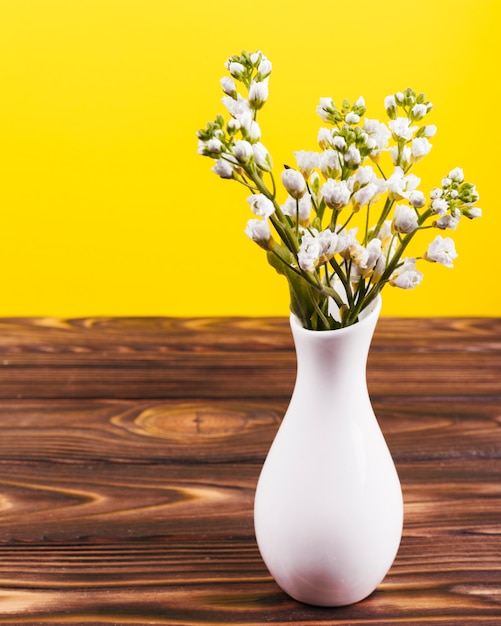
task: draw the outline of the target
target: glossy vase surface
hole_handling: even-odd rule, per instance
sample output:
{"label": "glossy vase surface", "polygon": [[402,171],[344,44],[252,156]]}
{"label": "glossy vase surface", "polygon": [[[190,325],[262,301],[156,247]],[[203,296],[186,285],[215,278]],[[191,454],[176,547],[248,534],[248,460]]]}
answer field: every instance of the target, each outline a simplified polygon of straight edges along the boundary
{"label": "glossy vase surface", "polygon": [[295,317],[290,317],[297,358],[297,377],[291,401],[262,469],[256,490],[254,514],[256,538],[263,560],[277,583],[290,596],[305,603],[322,606],[341,606],[358,602],[372,593],[383,579],[394,561],[402,535],[403,507],[401,487],[394,463],[373,411],[366,384],[366,364],[369,349],[381,308],[381,297],[361,314],[361,320],[350,327],[329,331],[313,331],[304,329]]}

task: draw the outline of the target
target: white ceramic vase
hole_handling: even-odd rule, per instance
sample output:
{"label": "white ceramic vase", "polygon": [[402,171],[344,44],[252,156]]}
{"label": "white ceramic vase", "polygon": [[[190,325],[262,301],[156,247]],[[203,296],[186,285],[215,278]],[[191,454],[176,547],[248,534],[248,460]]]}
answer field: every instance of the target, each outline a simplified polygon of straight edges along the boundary
{"label": "white ceramic vase", "polygon": [[369,348],[381,308],[380,296],[362,314],[359,322],[347,328],[329,331],[313,331],[304,329],[295,317],[291,316],[291,326],[297,353],[297,378],[290,404],[262,469],[256,492],[254,513],[256,538],[263,560],[279,586],[297,601],[320,606],[340,606],[355,603],[370,595],[386,575],[396,555],[402,534],[403,506],[400,482],[391,456],[373,411],[366,385],[366,365]]}

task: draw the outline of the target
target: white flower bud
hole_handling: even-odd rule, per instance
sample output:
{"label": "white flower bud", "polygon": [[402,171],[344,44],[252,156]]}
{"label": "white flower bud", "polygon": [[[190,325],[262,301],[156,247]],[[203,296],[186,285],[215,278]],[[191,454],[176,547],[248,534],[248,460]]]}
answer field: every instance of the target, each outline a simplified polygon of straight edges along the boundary
{"label": "white flower bud", "polygon": [[275,211],[275,208],[272,201],[268,198],[262,194],[253,194],[247,198],[247,202],[250,204],[252,212],[261,217],[266,218],[270,217]]}
{"label": "white flower bud", "polygon": [[271,74],[272,68],[272,64],[268,59],[264,58],[263,58],[260,63],[258,67],[258,72],[261,77],[265,78]]}
{"label": "white flower bud", "polygon": [[426,105],[416,103],[411,110],[411,113],[414,120],[419,120],[423,118],[426,114],[427,113],[427,109]]}
{"label": "white flower bud", "polygon": [[260,140],[261,136],[261,130],[259,125],[257,121],[253,120],[248,127],[248,136],[250,141],[252,142],[256,142]]}
{"label": "white flower bud", "polygon": [[301,198],[304,194],[306,190],[306,186],[304,178],[302,174],[296,170],[289,168],[283,171],[281,177],[282,182],[285,188],[291,197],[297,199]]}
{"label": "white flower bud", "polygon": [[432,137],[436,134],[437,130],[437,126],[435,125],[426,125],[424,128],[424,136],[427,137]]}
{"label": "white flower bud", "polygon": [[230,73],[234,78],[239,79],[243,76],[245,72],[245,68],[241,63],[237,62],[230,62],[228,70],[229,68]]}
{"label": "white flower bud", "polygon": [[346,141],[343,137],[339,135],[335,135],[332,139],[332,145],[338,150],[343,151],[345,150],[347,146]]}
{"label": "white flower bud", "polygon": [[253,156],[253,151],[252,146],[249,141],[244,140],[240,140],[235,143],[233,151],[234,155],[239,163],[245,164],[249,162]]}
{"label": "white flower bud", "polygon": [[219,139],[213,138],[207,142],[207,148],[210,153],[215,154],[219,154],[222,152],[223,146],[222,142]]}
{"label": "white flower bud", "polygon": [[385,109],[387,113],[388,116],[392,119],[394,119],[396,115],[397,111],[397,105],[396,100],[394,95],[390,95],[385,98],[384,103]]}
{"label": "white flower bud", "polygon": [[219,175],[222,179],[229,179],[233,178],[233,169],[231,165],[227,161],[223,159],[218,159],[212,170],[215,174]]}
{"label": "white flower bud", "polygon": [[414,190],[410,192],[408,200],[411,205],[415,208],[422,208],[426,203],[426,199],[424,193],[419,190]]}
{"label": "white flower bud", "polygon": [[340,174],[342,170],[339,153],[335,150],[325,150],[320,154],[319,161],[319,166],[321,170],[323,175],[327,178],[336,178]]}
{"label": "white flower bud", "polygon": [[312,206],[311,196],[307,193],[298,201],[290,196],[289,195],[286,201],[281,207],[283,213],[295,219],[298,217],[300,222],[307,222],[310,217]]}
{"label": "white flower bud", "polygon": [[412,160],[413,162],[417,162],[429,153],[433,145],[425,138],[419,137],[412,140],[411,148]]}
{"label": "white flower bud", "polygon": [[250,105],[252,109],[257,110],[261,108],[266,101],[268,97],[268,83],[266,80],[259,82],[253,82],[250,87],[248,95],[248,100]]}
{"label": "white flower bud", "polygon": [[349,112],[345,117],[345,122],[348,124],[355,124],[359,123],[361,119],[359,115],[353,112]]}
{"label": "white flower bud", "polygon": [[253,152],[256,165],[263,171],[271,172],[272,166],[272,162],[271,157],[265,146],[262,143],[258,142],[252,145]]}
{"label": "white flower bud", "polygon": [[464,180],[464,174],[462,169],[458,167],[454,169],[447,175],[449,179],[455,182],[462,183]]}
{"label": "white flower bud", "polygon": [[433,223],[434,226],[440,229],[448,229],[455,230],[458,224],[460,219],[461,213],[458,209],[454,209],[453,214],[447,214],[441,217]]}
{"label": "white flower bud", "polygon": [[482,216],[482,209],[477,207],[471,207],[473,208],[465,209],[464,211],[464,215],[469,218],[472,219],[478,218]]}
{"label": "white flower bud", "polygon": [[231,97],[236,97],[237,93],[235,82],[232,78],[226,76],[220,79],[220,83],[225,94]]}
{"label": "white flower bud", "polygon": [[269,244],[271,237],[271,232],[267,221],[258,219],[249,219],[244,233],[252,240],[265,249],[269,249]]}
{"label": "white flower bud", "polygon": [[322,127],[319,130],[317,140],[320,148],[324,150],[329,148],[332,144],[332,130],[328,128]]}
{"label": "white flower bud", "polygon": [[408,234],[418,229],[418,218],[415,211],[405,205],[397,205],[395,209],[393,221],[393,227],[396,232]]}
{"label": "white flower bud", "polygon": [[436,198],[438,199],[434,199],[431,205],[431,210],[432,208],[433,212],[441,216],[445,215],[449,208],[449,206],[446,200],[441,198]]}
{"label": "white flower bud", "polygon": [[347,151],[344,156],[345,163],[352,166],[356,166],[360,164],[361,160],[361,155],[359,150],[354,145],[350,145]]}

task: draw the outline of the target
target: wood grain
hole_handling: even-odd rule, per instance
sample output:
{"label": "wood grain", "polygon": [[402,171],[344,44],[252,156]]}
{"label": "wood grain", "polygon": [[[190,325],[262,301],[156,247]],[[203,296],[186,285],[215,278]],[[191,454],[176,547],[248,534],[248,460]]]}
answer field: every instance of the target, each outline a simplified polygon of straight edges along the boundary
{"label": "wood grain", "polygon": [[[285,318],[148,318],[136,319],[113,319],[60,320],[48,319],[0,319],[0,398],[188,398],[265,397],[290,396],[295,376],[295,358],[288,322]],[[379,393],[405,396],[411,394],[479,395],[500,393],[501,347],[501,318],[486,318],[438,320],[381,318],[377,328],[370,357],[369,384]],[[475,367],[470,367],[474,355]]]}
{"label": "wood grain", "polygon": [[0,347],[4,361],[0,410],[0,624],[163,624],[167,625],[220,624],[341,624],[350,626],[420,624],[455,626],[501,624],[501,320],[395,320],[381,319],[369,362],[369,381],[375,409],[399,471],[404,491],[405,525],[401,548],[389,574],[374,594],[356,606],[323,610],[292,601],[277,587],[260,559],[253,533],[252,510],[255,485],[263,461],[286,408],[294,377],[294,357],[286,320],[239,319],[223,320],[136,319],[100,320],[0,320]]}

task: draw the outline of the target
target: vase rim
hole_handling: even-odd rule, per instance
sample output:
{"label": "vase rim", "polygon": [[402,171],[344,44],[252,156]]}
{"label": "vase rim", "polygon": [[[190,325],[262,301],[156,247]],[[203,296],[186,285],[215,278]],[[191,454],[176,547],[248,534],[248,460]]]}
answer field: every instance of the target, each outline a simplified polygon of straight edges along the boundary
{"label": "vase rim", "polygon": [[374,300],[364,309],[359,313],[362,317],[352,325],[336,329],[328,330],[321,330],[321,331],[304,328],[301,324],[297,316],[293,313],[290,314],[290,324],[296,332],[312,333],[315,334],[320,333],[323,335],[346,333],[353,332],[353,329],[369,324],[374,318],[378,319],[382,306],[382,297],[379,293]]}

